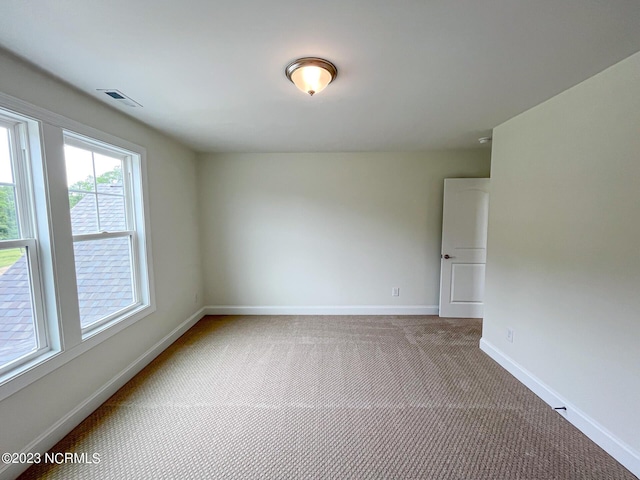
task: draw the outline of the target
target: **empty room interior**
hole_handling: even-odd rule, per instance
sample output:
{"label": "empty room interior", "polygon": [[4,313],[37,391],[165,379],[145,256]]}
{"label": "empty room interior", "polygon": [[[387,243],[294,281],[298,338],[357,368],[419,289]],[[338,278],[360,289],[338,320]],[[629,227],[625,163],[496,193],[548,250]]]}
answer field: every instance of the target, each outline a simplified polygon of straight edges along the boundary
{"label": "empty room interior", "polygon": [[640,5],[636,0],[536,2],[510,0],[399,2],[216,1],[7,0],[0,7],[0,480],[50,478],[148,479],[226,478],[631,479],[640,477]]}

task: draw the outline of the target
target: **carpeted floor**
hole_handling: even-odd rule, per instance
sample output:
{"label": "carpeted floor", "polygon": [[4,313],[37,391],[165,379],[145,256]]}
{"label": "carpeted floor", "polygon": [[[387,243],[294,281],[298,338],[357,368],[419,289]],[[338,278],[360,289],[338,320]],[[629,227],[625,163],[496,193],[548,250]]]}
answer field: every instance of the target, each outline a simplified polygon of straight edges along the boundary
{"label": "carpeted floor", "polygon": [[20,479],[83,479],[438,479],[480,480],[553,479],[631,480],[636,478],[478,349],[482,323],[478,320],[429,317],[379,317],[267,316],[263,317],[206,317],[104,404],[56,446],[53,452],[100,453],[100,463],[32,467]]}

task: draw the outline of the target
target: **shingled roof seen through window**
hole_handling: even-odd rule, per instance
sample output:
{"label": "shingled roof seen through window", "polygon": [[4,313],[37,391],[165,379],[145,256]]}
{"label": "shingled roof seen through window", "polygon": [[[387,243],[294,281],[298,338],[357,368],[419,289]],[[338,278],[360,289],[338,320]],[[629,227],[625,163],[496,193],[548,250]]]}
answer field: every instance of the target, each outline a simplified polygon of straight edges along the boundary
{"label": "shingled roof seen through window", "polygon": [[[80,311],[83,327],[90,324],[133,303],[129,241],[127,237],[75,242],[74,247]],[[35,329],[32,323],[31,303],[26,255],[24,255],[2,273],[0,269],[0,366],[22,356],[35,349]],[[121,183],[116,185],[98,185],[97,203],[100,219],[100,226],[103,231],[117,231],[124,230],[124,200]],[[72,228],[74,235],[97,232],[96,218],[96,195],[87,193],[71,210]]]}

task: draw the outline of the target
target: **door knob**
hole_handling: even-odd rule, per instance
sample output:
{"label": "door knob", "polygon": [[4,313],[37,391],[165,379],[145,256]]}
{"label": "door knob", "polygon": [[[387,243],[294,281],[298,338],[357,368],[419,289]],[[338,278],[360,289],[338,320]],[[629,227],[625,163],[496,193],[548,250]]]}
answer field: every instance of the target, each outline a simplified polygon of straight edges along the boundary
{"label": "door knob", "polygon": [[448,259],[453,258],[449,256],[451,255],[445,254],[444,257],[446,259]]}

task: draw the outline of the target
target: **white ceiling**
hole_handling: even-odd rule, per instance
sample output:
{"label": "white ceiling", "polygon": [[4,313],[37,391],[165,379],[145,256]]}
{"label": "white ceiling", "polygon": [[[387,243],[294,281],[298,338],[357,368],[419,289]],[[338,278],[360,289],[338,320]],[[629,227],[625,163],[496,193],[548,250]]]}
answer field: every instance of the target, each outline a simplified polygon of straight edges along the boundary
{"label": "white ceiling", "polygon": [[[406,151],[477,146],[477,138],[489,134],[493,127],[640,50],[640,0],[326,0],[322,1],[286,0],[4,0],[0,1],[0,45],[88,93],[202,151],[284,152],[289,151]],[[321,56],[335,63],[339,71],[336,81],[312,99],[296,89],[284,76],[284,67],[300,56]],[[118,105],[95,89],[116,88],[144,106],[136,109]]]}

